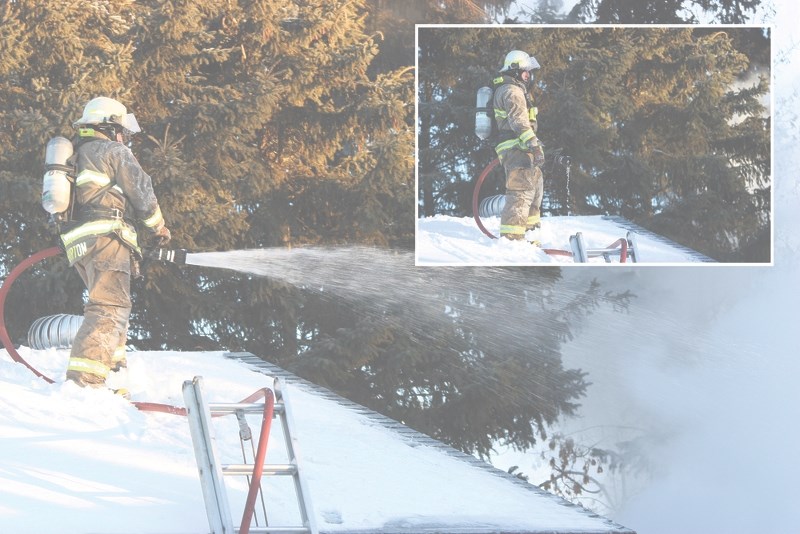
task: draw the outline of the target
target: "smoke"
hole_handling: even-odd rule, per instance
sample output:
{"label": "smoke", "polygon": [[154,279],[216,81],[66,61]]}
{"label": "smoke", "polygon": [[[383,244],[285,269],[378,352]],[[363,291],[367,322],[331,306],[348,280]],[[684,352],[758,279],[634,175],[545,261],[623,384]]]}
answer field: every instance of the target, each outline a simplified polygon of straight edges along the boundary
{"label": "smoke", "polygon": [[793,458],[800,445],[800,430],[795,424],[800,414],[800,394],[795,384],[800,365],[791,348],[798,287],[789,268],[742,268],[688,269],[646,270],[603,281],[605,285],[625,284],[638,294],[629,315],[610,319],[604,324],[596,322],[569,351],[564,363],[588,369],[594,386],[582,408],[583,420],[571,423],[574,429],[585,427],[624,429],[605,436],[607,447],[634,436],[640,438],[648,465],[646,476],[629,481],[618,501],[622,508],[611,512],[615,520],[643,534],[683,532],[769,533],[800,531],[800,522],[790,505],[800,497],[795,481],[800,473]]}
{"label": "smoke", "polygon": [[[800,192],[796,176],[798,165],[797,75],[792,73],[792,60],[800,52],[788,33],[774,33],[790,42],[773,44],[781,52],[775,69],[774,204],[774,266],[653,269],[602,273],[598,277],[605,288],[628,287],[637,294],[628,316],[607,316],[605,321],[594,321],[567,351],[564,364],[588,370],[593,385],[582,407],[583,420],[569,423],[574,429],[602,427],[610,430],[603,437],[603,447],[638,437],[648,466],[645,475],[629,479],[610,516],[641,534],[722,532],[732,534],[800,532],[796,506],[800,499],[800,469],[796,458],[800,445],[800,362],[797,337],[800,296],[800,244],[796,229],[800,227]],[[782,20],[795,20],[796,14],[782,12]]]}

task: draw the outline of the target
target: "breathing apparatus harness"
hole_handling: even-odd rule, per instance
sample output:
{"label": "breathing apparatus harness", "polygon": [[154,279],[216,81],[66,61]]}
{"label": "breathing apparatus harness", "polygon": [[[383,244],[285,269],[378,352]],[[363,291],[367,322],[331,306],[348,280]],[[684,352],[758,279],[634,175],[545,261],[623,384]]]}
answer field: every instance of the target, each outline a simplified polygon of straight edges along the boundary
{"label": "breathing apparatus harness", "polygon": [[[99,139],[94,133],[99,133],[110,140],[116,139],[117,133],[121,133],[129,139],[130,135],[124,128],[109,123],[80,128],[77,136],[72,140],[59,136],[52,138],[47,145],[41,198],[43,207],[49,215],[49,222],[55,229],[56,233],[61,233],[64,227],[69,227],[70,223],[85,222],[92,217],[122,219],[124,214],[119,209],[95,207],[83,209],[75,213],[75,183],[78,172],[76,164],[77,155],[76,149],[82,145]],[[113,183],[108,186],[113,187]]]}
{"label": "breathing apparatus harness", "polygon": [[[534,104],[533,99],[529,91],[530,81],[527,87],[520,77],[521,70],[516,77],[512,73],[505,74],[501,74],[492,80],[494,88],[492,92],[492,104],[494,99],[494,95],[498,89],[505,85],[515,85],[523,88],[523,92],[525,97],[528,118],[533,124],[537,119],[538,109]],[[495,135],[497,143],[496,150],[499,154],[507,148],[508,141],[518,139],[518,134],[509,129],[497,129]],[[497,128],[497,120],[509,118],[507,113],[504,109],[493,107],[495,128]],[[531,71],[531,82],[534,77]]]}
{"label": "breathing apparatus harness", "polygon": [[526,84],[522,79],[522,70],[514,69],[499,73],[492,81],[492,87],[484,86],[478,89],[476,100],[475,133],[481,140],[489,140],[499,144],[518,137],[512,130],[500,130],[497,125],[498,119],[504,119],[508,116],[505,110],[494,106],[494,95],[503,85],[514,85],[521,88],[525,97],[529,120],[533,122],[537,120],[538,110],[530,93],[534,78],[533,71],[529,71],[530,77]]}

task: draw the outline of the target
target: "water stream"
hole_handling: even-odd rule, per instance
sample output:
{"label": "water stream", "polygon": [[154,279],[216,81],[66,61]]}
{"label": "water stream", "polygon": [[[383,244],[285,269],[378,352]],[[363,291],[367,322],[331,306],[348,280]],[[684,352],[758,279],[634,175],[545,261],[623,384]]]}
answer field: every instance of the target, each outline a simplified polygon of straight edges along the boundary
{"label": "water stream", "polygon": [[454,316],[471,327],[491,332],[493,337],[523,343],[539,328],[552,328],[554,317],[547,315],[546,310],[563,310],[572,300],[586,293],[589,281],[558,281],[558,269],[540,269],[481,267],[415,267],[413,253],[365,247],[335,247],[281,248],[188,254],[186,264],[232,270],[277,279],[374,313],[403,316],[404,324],[411,324],[411,334],[423,334],[433,326],[453,321]]}

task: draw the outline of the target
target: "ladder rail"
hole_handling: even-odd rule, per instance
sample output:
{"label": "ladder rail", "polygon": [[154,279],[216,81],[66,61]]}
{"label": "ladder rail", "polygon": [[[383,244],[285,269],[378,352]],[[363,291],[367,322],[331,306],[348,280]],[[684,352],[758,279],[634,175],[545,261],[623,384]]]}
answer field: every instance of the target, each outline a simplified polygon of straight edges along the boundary
{"label": "ladder rail", "polygon": [[[290,410],[286,389],[282,380],[276,376],[273,388],[277,399],[283,408],[281,422],[287,454],[290,464],[296,467],[300,462],[295,444],[296,438],[294,420]],[[295,490],[300,511],[301,520],[312,534],[317,534],[318,532],[314,516],[310,513],[313,509],[309,491],[304,476],[297,469],[293,476],[295,483]]]}
{"label": "ladder rail", "polygon": [[630,255],[634,263],[639,263],[639,250],[637,234],[632,231],[627,231],[626,238],[628,242],[629,255]]}
{"label": "ladder rail", "polygon": [[599,257],[603,257],[606,263],[612,263],[611,256],[618,256],[620,259],[620,263],[627,263],[629,258],[632,263],[638,263],[638,247],[635,232],[628,231],[625,238],[621,238],[605,248],[599,248],[593,249],[587,248],[584,237],[580,231],[570,237],[570,243],[575,263],[588,263],[591,258]]}
{"label": "ladder rail", "polygon": [[196,377],[191,381],[185,381],[183,385],[183,392],[196,460],[199,472],[208,519],[212,534],[234,534],[234,529],[231,519],[231,511],[224,485],[221,465],[216,460],[217,456],[215,451],[211,423],[211,414],[203,398],[201,377]]}
{"label": "ladder rail", "polygon": [[[285,390],[279,378],[275,378],[273,388],[263,388],[238,403],[205,403],[202,392],[202,377],[196,377],[191,381],[184,382],[183,391],[208,519],[212,534],[258,533],[277,534],[318,534],[307,487],[298,467],[298,460],[295,446],[296,438],[292,435],[293,423],[286,403]],[[292,477],[300,516],[303,526],[263,527],[256,526],[251,528],[250,524],[255,514],[256,499],[261,492],[262,477],[283,475]],[[253,464],[219,464],[215,448],[215,441],[211,424],[212,417],[223,415],[236,415],[240,426],[240,441],[243,430],[249,433],[243,414],[261,414],[261,426]],[[243,475],[248,477],[248,492],[241,524],[238,529],[233,526],[231,510],[223,481],[223,475]],[[265,458],[274,417],[280,419],[288,460],[288,464],[265,464]],[[255,401],[262,399],[261,403]]]}

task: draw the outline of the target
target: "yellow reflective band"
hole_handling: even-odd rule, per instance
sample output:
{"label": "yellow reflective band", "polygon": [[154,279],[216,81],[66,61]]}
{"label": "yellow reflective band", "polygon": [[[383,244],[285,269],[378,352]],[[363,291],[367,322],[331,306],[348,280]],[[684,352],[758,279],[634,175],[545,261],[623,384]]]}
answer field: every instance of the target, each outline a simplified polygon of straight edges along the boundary
{"label": "yellow reflective band", "polygon": [[500,229],[501,235],[524,235],[526,230],[525,226],[511,225],[501,225]]}
{"label": "yellow reflective band", "polygon": [[77,248],[81,245],[80,241],[88,237],[104,235],[112,233],[116,233],[119,237],[136,251],[139,252],[138,239],[137,233],[120,219],[114,220],[104,220],[88,222],[66,233],[61,235],[62,242],[67,250],[68,258],[71,262],[75,258],[85,254],[85,249],[81,252],[74,250],[70,256],[71,248],[74,244]]}
{"label": "yellow reflective band", "polygon": [[535,137],[535,133],[532,129],[528,129],[521,134],[518,139],[521,146],[524,146],[527,142]]}
{"label": "yellow reflective band", "polygon": [[532,215],[528,217],[527,221],[527,225],[530,226],[537,224],[541,222],[541,218],[540,215]]}
{"label": "yellow reflective band", "polygon": [[106,174],[86,169],[81,171],[76,178],[76,185],[81,186],[90,183],[95,184],[102,187],[110,184],[111,180]]}
{"label": "yellow reflective band", "polygon": [[84,358],[70,358],[68,364],[67,370],[82,373],[91,374],[105,379],[108,375],[110,370],[106,365],[98,361]]}
{"label": "yellow reflective band", "polygon": [[508,117],[508,116],[507,112],[500,108],[494,108],[495,117],[499,119],[504,119]]}
{"label": "yellow reflective band", "polygon": [[495,151],[501,158],[504,152],[512,148],[525,149],[527,141],[536,137],[533,129],[528,129],[517,138],[504,141],[495,146]]}
{"label": "yellow reflective band", "polygon": [[157,226],[163,222],[163,216],[159,206],[157,206],[155,211],[150,217],[146,218],[143,222],[146,226],[152,228]]}
{"label": "yellow reflective band", "polygon": [[115,361],[120,361],[126,359],[126,346],[122,346],[118,347],[114,352],[112,356],[112,360]]}
{"label": "yellow reflective band", "polygon": [[124,225],[118,230],[118,234],[122,240],[128,243],[133,246],[138,248],[138,238],[136,233],[126,226]]}
{"label": "yellow reflective band", "polygon": [[531,107],[529,110],[529,114],[528,114],[530,122],[531,121],[537,121],[538,109],[537,107]]}
{"label": "yellow reflective band", "polygon": [[88,222],[66,233],[61,236],[62,241],[66,247],[79,240],[94,235],[102,235],[120,230],[125,227],[123,220],[101,220]]}
{"label": "yellow reflective band", "polygon": [[519,140],[515,138],[516,139],[511,139],[500,143],[496,146],[495,150],[499,155],[508,150],[512,148],[520,148]]}

